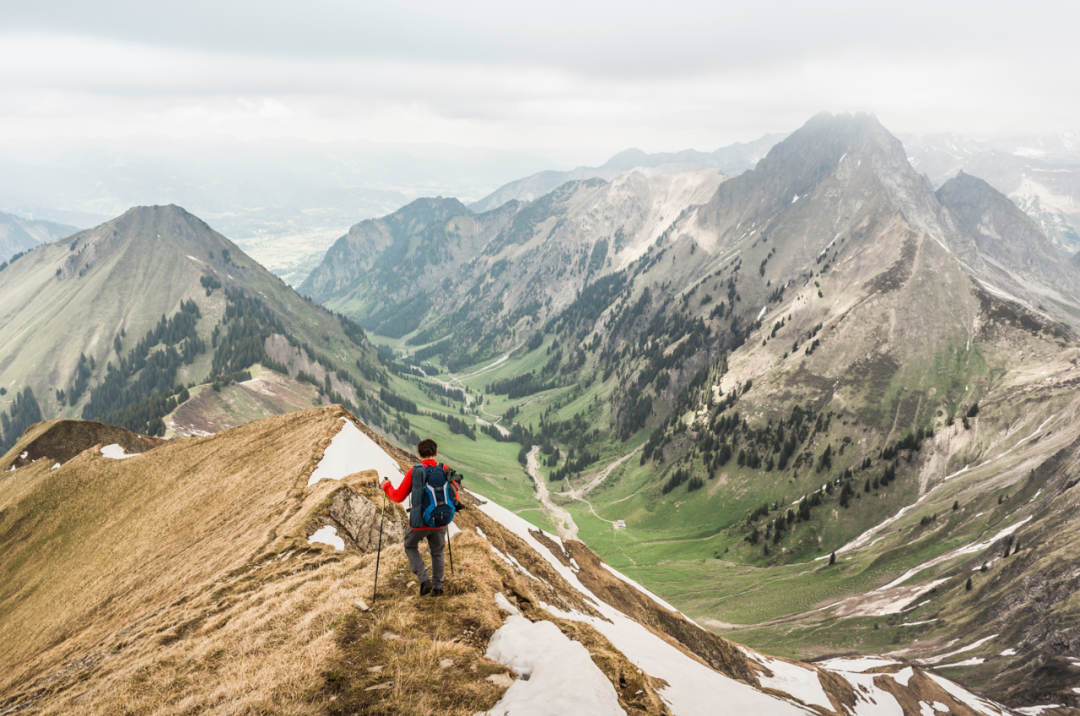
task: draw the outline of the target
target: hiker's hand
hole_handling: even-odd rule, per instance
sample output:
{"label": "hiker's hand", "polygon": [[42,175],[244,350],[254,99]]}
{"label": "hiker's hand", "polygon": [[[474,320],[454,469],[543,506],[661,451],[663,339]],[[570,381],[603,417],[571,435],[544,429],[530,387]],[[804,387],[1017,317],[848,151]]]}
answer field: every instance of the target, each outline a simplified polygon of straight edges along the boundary
{"label": "hiker's hand", "polygon": [[389,482],[389,479],[385,477],[381,476],[379,478],[379,486],[382,487],[387,483]]}

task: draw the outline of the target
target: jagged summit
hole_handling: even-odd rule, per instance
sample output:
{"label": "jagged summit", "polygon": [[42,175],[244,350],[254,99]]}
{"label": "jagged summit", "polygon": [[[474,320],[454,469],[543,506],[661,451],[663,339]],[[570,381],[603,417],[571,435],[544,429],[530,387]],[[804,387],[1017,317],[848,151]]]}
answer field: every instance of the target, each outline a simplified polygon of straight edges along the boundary
{"label": "jagged summit", "polygon": [[[437,197],[417,199],[393,213],[379,219],[369,219],[355,225],[329,249],[321,264],[308,276],[299,288],[300,292],[322,302],[339,296],[357,283],[365,272],[371,269],[377,258],[394,244],[407,244],[412,237],[435,231],[453,217],[470,217],[474,213],[457,199]],[[407,245],[394,253],[394,260],[400,261],[408,251]]]}
{"label": "jagged summit", "polygon": [[824,111],[810,119],[801,127],[771,149],[753,171],[772,177],[795,168],[803,183],[803,193],[808,193],[811,183],[834,169],[844,155],[851,153],[866,155],[881,155],[892,161],[897,158],[906,161],[902,143],[890,134],[872,114],[863,113],[834,115]]}
{"label": "jagged summit", "polygon": [[[853,658],[812,665],[768,657],[707,632],[601,561],[581,543],[546,534],[483,496],[471,495],[451,530],[454,566],[441,601],[416,597],[399,541],[406,513],[391,503],[382,518],[376,475],[399,481],[414,457],[392,447],[337,406],[257,421],[210,437],[180,440],[137,455],[90,448],[56,469],[44,457],[0,476],[0,603],[7,628],[0,635],[0,703],[10,712],[89,714],[125,709],[160,715],[182,708],[206,713],[271,712],[545,716],[558,713],[711,716],[720,704],[739,713],[870,715],[885,707],[914,716],[931,702],[939,713],[1004,715],[1004,709],[917,665],[891,659]],[[383,531],[378,597],[373,595],[379,523]]]}
{"label": "jagged summit", "polygon": [[1034,280],[1042,280],[1068,294],[1074,294],[1080,284],[1080,275],[1061,252],[1046,236],[1035,221],[1026,214],[1010,199],[983,180],[961,171],[937,190],[936,197],[950,212],[960,233],[971,242],[984,259],[1027,275]]}

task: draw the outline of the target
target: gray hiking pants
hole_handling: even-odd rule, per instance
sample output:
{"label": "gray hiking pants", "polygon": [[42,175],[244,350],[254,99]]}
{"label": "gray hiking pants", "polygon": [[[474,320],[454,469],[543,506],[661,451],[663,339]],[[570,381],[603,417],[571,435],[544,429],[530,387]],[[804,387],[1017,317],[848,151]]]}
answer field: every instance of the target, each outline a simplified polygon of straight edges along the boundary
{"label": "gray hiking pants", "polygon": [[404,540],[404,548],[411,570],[421,584],[429,580],[424,560],[419,551],[419,544],[426,538],[431,556],[432,568],[431,582],[434,588],[441,588],[443,584],[444,570],[444,551],[447,529],[415,530],[407,525]]}

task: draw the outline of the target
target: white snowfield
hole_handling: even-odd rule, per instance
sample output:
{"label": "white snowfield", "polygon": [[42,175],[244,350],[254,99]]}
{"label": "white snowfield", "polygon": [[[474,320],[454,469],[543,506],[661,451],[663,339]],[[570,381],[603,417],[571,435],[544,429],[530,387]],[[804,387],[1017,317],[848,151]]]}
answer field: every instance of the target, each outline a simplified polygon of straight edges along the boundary
{"label": "white snowfield", "polygon": [[581,643],[570,640],[554,623],[547,621],[530,622],[500,593],[495,601],[510,615],[490,639],[486,656],[513,669],[519,676],[504,694],[501,700],[487,713],[493,716],[562,716],[566,714],[586,714],[600,716],[626,716],[613,685],[593,662],[588,651]]}
{"label": "white snowfield", "polygon": [[985,659],[978,657],[973,657],[960,662],[958,662],[947,664],[941,664],[936,668],[946,668],[979,665],[985,662]]}
{"label": "white snowfield", "polygon": [[332,439],[318,465],[309,478],[308,487],[323,479],[339,480],[360,471],[374,469],[382,476],[389,478],[397,486],[404,476],[396,460],[346,418],[340,418],[344,424],[342,428]]}
{"label": "white snowfield", "polygon": [[[999,634],[995,634],[990,636],[980,639],[966,646],[948,653],[927,658],[918,662],[925,664],[936,664],[944,660],[965,652],[971,651],[996,638]],[[960,664],[951,664],[955,666]]]}
{"label": "white snowfield", "polygon": [[801,666],[765,656],[744,648],[744,652],[747,656],[768,669],[773,675],[772,677],[758,676],[762,686],[776,689],[789,694],[809,705],[817,705],[831,711],[833,707],[821,684],[816,672],[812,668]]}
{"label": "white snowfield", "polygon": [[111,444],[101,448],[101,456],[111,459],[120,460],[135,457],[142,453],[127,453],[119,444]]}

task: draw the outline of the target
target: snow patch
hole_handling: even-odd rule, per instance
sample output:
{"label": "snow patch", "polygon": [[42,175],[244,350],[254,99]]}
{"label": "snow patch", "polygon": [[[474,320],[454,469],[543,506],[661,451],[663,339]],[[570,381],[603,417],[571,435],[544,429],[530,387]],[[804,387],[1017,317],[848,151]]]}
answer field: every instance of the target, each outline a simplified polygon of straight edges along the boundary
{"label": "snow patch", "polygon": [[1013,533],[1033,518],[1030,516],[1000,531],[997,535],[986,541],[968,545],[943,554],[923,564],[913,568],[883,588],[884,589],[897,586],[922,571],[932,566],[966,555],[985,550],[998,540]]}
{"label": "snow patch", "polygon": [[375,469],[380,476],[387,477],[395,487],[399,486],[404,478],[398,462],[348,419],[341,418],[344,424],[341,430],[333,437],[329,446],[325,449],[323,457],[309,479],[308,487],[324,479],[340,480],[347,476],[363,470]]}
{"label": "snow patch", "polygon": [[945,659],[950,658],[956,655],[973,650],[979,647],[983,644],[996,638],[999,634],[995,634],[976,641],[969,645],[945,654],[928,658],[920,661],[924,664],[936,664]]}
{"label": "snow patch", "polygon": [[520,615],[520,611],[512,604],[509,601],[502,593],[495,593],[495,602],[499,608],[513,615]]}
{"label": "snow patch", "polygon": [[[733,713],[806,714],[805,709],[759,691],[749,685],[732,679],[715,671],[659,638],[647,628],[601,600],[582,584],[573,569],[564,564],[530,532],[539,530],[519,516],[476,493],[471,493],[483,502],[478,508],[526,542],[564,579],[584,596],[604,618],[591,617],[577,612],[566,612],[556,607],[541,603],[544,609],[555,616],[589,624],[602,634],[635,665],[649,675],[666,681],[668,686],[658,692],[676,716],[715,716],[717,702],[724,703]],[[565,549],[560,538],[543,532],[559,548]],[[564,713],[592,713],[582,709]],[[532,711],[521,711],[529,716],[534,716]],[[507,712],[494,710],[499,715]]]}
{"label": "snow patch", "polygon": [[320,543],[329,545],[340,551],[345,549],[345,544],[343,538],[337,535],[335,526],[324,526],[311,535],[308,539],[309,544]]}
{"label": "snow patch", "polygon": [[55,463],[53,467],[50,469],[54,470],[58,469],[62,466],[61,465],[60,463]]}
{"label": "snow patch", "polygon": [[1013,648],[1009,648],[1000,652],[999,656],[1009,657],[1010,656],[1015,656],[1018,652]]}
{"label": "snow patch", "polygon": [[496,705],[487,713],[491,716],[525,715],[530,716],[560,716],[564,714],[577,713],[600,716],[625,715],[612,684],[592,661],[588,651],[582,644],[571,640],[550,621],[531,622],[519,614],[512,614],[491,638],[485,656],[513,669],[521,677],[513,683]]}
{"label": "snow patch", "polygon": [[912,667],[908,667],[890,675],[897,683],[906,687],[908,684],[910,679],[914,674],[914,670]]}
{"label": "snow patch", "polygon": [[977,657],[975,657],[959,662],[948,664],[941,664],[937,665],[937,668],[945,668],[969,666],[978,665],[984,663],[985,659]]}
{"label": "snow patch", "polygon": [[978,697],[957,684],[937,675],[927,672],[927,676],[937,683],[956,700],[967,705],[977,712],[991,716],[1000,716],[1009,712],[1005,708],[989,700]]}
{"label": "snow patch", "polygon": [[850,673],[862,673],[871,669],[885,666],[889,666],[900,663],[893,660],[877,657],[857,657],[853,658],[838,658],[817,662],[819,666],[826,668],[831,671]]}
{"label": "snow patch", "polygon": [[718,703],[722,703],[728,713],[793,714],[806,715],[805,709],[757,690],[747,684],[730,678],[711,669],[659,638],[645,627],[604,603],[599,604],[599,610],[609,621],[572,612],[565,612],[553,606],[541,603],[544,609],[555,616],[589,624],[604,636],[635,665],[649,675],[666,681],[668,686],[658,691],[675,716],[716,716]]}
{"label": "snow patch", "polygon": [[101,448],[101,456],[111,459],[120,460],[138,456],[141,453],[134,453],[128,454],[119,444],[111,444]]}
{"label": "snow patch", "polygon": [[759,676],[759,680],[764,687],[774,688],[780,691],[785,692],[809,705],[818,705],[829,711],[833,710],[833,705],[821,685],[817,671],[811,668],[796,665],[757,654],[758,661],[772,673],[772,677]]}
{"label": "snow patch", "polygon": [[946,476],[943,479],[944,482],[950,479],[966,472],[969,470],[969,465],[965,465],[962,469],[956,472]]}

